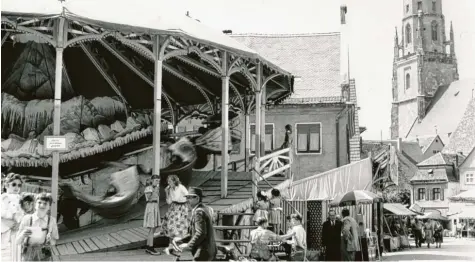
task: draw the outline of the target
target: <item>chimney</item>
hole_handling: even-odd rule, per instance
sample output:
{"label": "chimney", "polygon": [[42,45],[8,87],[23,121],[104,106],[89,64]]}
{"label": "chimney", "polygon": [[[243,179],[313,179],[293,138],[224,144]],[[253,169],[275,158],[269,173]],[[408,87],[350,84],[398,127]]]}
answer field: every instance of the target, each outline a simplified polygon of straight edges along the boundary
{"label": "chimney", "polygon": [[[347,7],[345,3],[340,6],[340,16],[341,20],[340,33],[340,72],[341,84],[348,84],[350,79],[349,72],[349,58],[348,35],[347,31],[348,31]],[[347,2],[345,0],[342,2]]]}

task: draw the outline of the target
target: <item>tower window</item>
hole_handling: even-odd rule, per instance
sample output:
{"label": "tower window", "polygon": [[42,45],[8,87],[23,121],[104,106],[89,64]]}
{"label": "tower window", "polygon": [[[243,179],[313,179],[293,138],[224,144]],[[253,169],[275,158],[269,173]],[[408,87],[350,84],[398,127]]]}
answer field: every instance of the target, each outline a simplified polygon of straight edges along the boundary
{"label": "tower window", "polygon": [[436,3],[434,0],[432,3],[432,12],[435,13],[436,13]]}
{"label": "tower window", "polygon": [[422,10],[422,1],[418,1],[418,10]]}
{"label": "tower window", "polygon": [[407,4],[406,7],[406,13],[410,12],[409,11],[409,4]]}
{"label": "tower window", "polygon": [[410,87],[411,78],[409,73],[406,73],[405,80],[405,89],[409,89]]}
{"label": "tower window", "polygon": [[437,41],[438,39],[438,25],[436,21],[432,21],[431,26],[431,31],[432,41]]}
{"label": "tower window", "polygon": [[406,34],[406,44],[410,44],[412,41],[411,27],[409,23],[408,25],[407,23],[405,32]]}

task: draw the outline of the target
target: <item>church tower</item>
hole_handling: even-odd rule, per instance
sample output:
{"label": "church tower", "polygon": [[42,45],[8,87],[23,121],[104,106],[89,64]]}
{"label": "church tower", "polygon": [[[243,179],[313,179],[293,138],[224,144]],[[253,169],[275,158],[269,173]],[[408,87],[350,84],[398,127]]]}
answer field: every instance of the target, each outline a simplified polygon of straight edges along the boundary
{"label": "church tower", "polygon": [[446,33],[445,19],[442,10],[442,0],[403,0],[403,16],[400,37],[397,32],[397,27],[394,42],[394,53],[393,66],[392,89],[393,98],[391,114],[391,139],[405,138],[416,121],[421,121],[425,116],[428,107],[431,103],[434,96],[440,86],[448,85],[458,79],[457,61],[455,55],[453,26],[450,24],[450,38],[447,40]]}

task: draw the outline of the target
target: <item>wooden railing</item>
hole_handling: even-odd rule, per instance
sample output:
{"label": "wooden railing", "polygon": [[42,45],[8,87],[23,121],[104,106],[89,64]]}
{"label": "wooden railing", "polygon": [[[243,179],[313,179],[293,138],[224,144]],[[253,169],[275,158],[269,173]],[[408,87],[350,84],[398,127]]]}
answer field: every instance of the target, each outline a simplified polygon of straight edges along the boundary
{"label": "wooden railing", "polygon": [[[246,162],[244,158],[242,159],[236,160],[228,163],[228,171],[234,171],[232,172],[242,171],[246,170]],[[248,161],[247,160],[248,170],[252,170],[253,160],[255,156],[253,153],[251,156],[250,154]],[[217,166],[217,170],[221,170],[221,166],[219,166],[218,168]]]}
{"label": "wooden railing", "polygon": [[[264,156],[258,160],[258,164],[255,171],[259,172],[260,176],[257,178],[257,182],[267,179],[277,174],[281,174],[288,170],[290,171],[291,166],[292,162],[291,152],[290,148],[285,148]],[[291,178],[290,176],[291,172],[287,172],[289,175],[286,177]]]}

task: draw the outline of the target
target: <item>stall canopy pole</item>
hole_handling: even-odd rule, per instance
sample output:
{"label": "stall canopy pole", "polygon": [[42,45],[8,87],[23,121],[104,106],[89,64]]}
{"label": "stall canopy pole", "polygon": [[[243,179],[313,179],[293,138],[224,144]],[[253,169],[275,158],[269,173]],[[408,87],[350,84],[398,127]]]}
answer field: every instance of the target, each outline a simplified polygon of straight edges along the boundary
{"label": "stall canopy pole", "polygon": [[[60,17],[57,21],[56,36],[56,54],[55,77],[54,105],[53,126],[53,136],[60,136],[61,106],[62,79],[63,63],[63,53],[66,35],[65,30],[66,23],[64,18]],[[59,170],[59,151],[53,151],[52,153],[53,157],[52,162],[52,177],[51,188],[52,198],[53,202],[51,208],[51,214],[55,219],[57,216],[58,194]]]}
{"label": "stall canopy pole", "polygon": [[228,115],[229,111],[229,82],[230,78],[228,74],[228,54],[225,50],[223,53],[222,62],[222,105],[221,109],[222,113],[222,135],[221,162],[221,197],[224,198],[227,196],[228,182],[228,166],[229,158],[228,154],[229,150],[229,119]]}
{"label": "stall canopy pole", "polygon": [[162,58],[160,54],[160,37],[157,35],[153,37],[153,51],[155,60],[154,75],[154,107],[153,130],[153,155],[154,157],[153,174],[160,175],[160,168],[161,164],[160,153],[160,141],[161,119],[161,106],[162,84],[162,69],[163,63]]}

